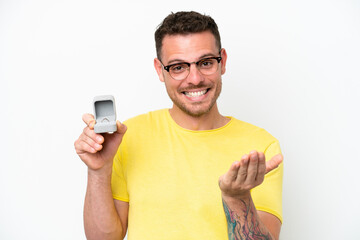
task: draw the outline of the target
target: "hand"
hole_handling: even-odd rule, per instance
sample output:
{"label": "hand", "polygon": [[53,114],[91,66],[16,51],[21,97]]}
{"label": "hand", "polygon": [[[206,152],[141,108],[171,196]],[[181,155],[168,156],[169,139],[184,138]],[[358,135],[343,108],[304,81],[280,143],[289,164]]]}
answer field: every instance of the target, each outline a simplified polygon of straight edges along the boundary
{"label": "hand", "polygon": [[89,170],[99,170],[107,166],[107,169],[111,168],[113,159],[121,142],[124,135],[126,131],[126,126],[118,121],[116,122],[117,126],[117,131],[112,134],[106,133],[102,135],[94,132],[95,120],[93,115],[89,114],[83,114],[83,121],[88,125],[84,128],[83,132],[75,142],[74,145],[77,153],[83,162],[88,166]]}
{"label": "hand", "polygon": [[283,156],[280,154],[276,155],[269,161],[265,163],[265,157],[264,153],[255,151],[251,151],[250,154],[244,155],[241,159],[241,161],[237,161],[233,163],[227,173],[226,173],[219,178],[219,186],[222,192],[223,197],[240,198],[247,197],[250,193],[250,189],[251,189],[259,185],[263,182],[265,174],[266,174],[279,166],[279,165],[283,160]]}

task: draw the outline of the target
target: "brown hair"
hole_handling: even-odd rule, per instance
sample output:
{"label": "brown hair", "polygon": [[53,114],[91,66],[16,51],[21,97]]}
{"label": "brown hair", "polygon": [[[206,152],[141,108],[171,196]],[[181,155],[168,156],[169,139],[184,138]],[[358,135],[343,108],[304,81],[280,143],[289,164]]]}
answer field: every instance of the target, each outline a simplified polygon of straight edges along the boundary
{"label": "brown hair", "polygon": [[197,33],[206,31],[210,31],[214,35],[216,42],[217,46],[221,49],[221,41],[220,36],[217,25],[213,19],[209,16],[200,14],[194,11],[186,12],[180,11],[182,12],[173,13],[169,14],[158,27],[155,33],[155,38],[157,58],[161,59],[162,42],[165,36],[168,35],[184,34]]}

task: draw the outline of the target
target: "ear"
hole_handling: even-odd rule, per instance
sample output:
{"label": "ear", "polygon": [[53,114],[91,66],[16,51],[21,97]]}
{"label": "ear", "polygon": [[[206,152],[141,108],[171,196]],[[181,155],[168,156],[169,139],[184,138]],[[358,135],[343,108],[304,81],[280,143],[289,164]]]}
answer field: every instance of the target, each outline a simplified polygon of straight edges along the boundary
{"label": "ear", "polygon": [[162,65],[159,59],[157,58],[155,58],[154,61],[154,66],[157,73],[159,77],[159,80],[162,82],[164,82],[164,78],[162,69]]}
{"label": "ear", "polygon": [[221,50],[221,58],[222,56],[221,65],[221,75],[222,75],[226,72],[226,68],[227,54],[225,49],[223,47]]}

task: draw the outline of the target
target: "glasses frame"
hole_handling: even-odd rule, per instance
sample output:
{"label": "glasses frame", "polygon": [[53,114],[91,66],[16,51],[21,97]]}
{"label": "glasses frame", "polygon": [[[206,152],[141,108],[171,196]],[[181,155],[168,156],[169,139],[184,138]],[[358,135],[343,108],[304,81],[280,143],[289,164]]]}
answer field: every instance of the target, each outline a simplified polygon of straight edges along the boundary
{"label": "glasses frame", "polygon": [[189,75],[190,71],[191,70],[188,70],[188,74],[185,78],[181,79],[175,79],[170,73],[170,68],[173,66],[180,64],[185,64],[189,67],[187,68],[190,69],[191,64],[195,63],[196,66],[201,74],[205,75],[207,74],[203,74],[198,67],[200,62],[204,61],[205,60],[213,59],[217,60],[217,64],[218,62],[219,64],[222,59],[222,57],[220,56],[218,57],[209,57],[198,60],[200,61],[192,62],[180,62],[172,64],[166,66],[160,61],[163,66],[163,67],[169,74],[174,80],[176,80],[180,81],[184,79]]}

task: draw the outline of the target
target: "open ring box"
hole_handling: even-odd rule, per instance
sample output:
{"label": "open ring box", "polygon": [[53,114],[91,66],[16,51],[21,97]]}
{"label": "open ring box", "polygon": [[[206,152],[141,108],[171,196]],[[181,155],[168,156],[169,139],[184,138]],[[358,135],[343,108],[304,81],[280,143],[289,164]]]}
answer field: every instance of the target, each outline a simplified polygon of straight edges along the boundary
{"label": "open ring box", "polygon": [[93,101],[94,108],[94,112],[96,123],[94,127],[95,134],[96,133],[105,133],[109,132],[109,133],[117,131],[116,120],[115,98],[111,95],[104,95],[102,96],[96,96]]}

